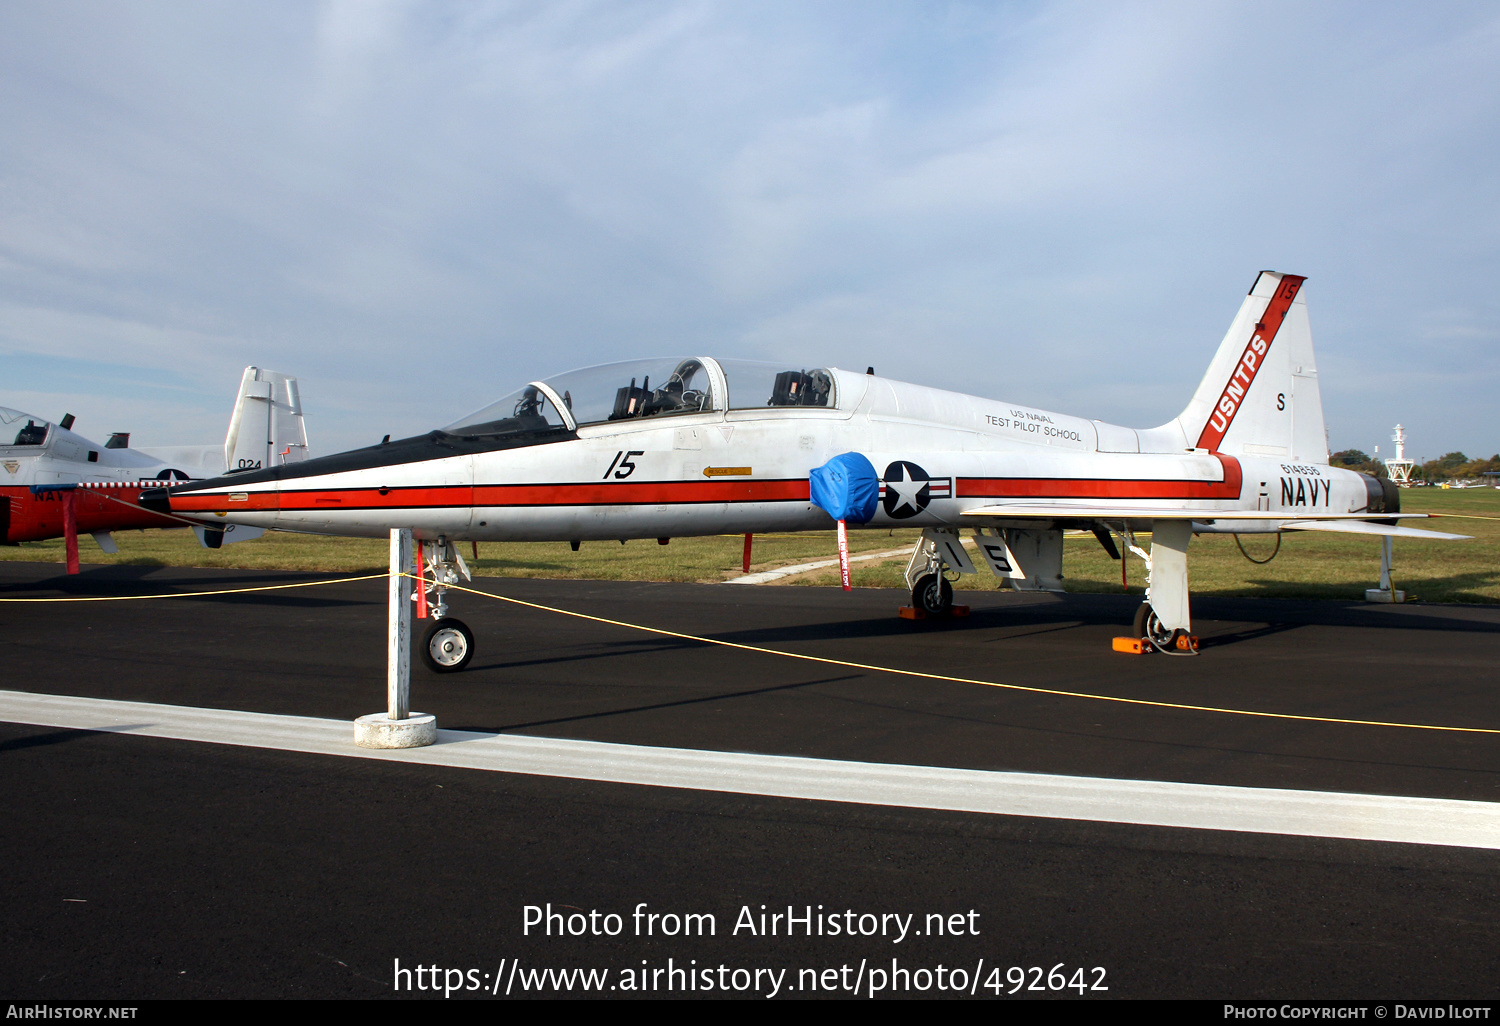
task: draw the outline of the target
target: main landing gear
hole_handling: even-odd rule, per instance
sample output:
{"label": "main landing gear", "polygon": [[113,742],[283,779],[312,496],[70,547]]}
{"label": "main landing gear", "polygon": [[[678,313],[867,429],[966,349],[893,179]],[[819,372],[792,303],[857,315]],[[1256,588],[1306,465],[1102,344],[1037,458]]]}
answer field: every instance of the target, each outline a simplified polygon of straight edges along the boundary
{"label": "main landing gear", "polygon": [[1197,655],[1197,639],[1190,634],[1189,601],[1186,554],[1191,537],[1191,522],[1185,519],[1159,519],[1152,522],[1152,546],[1149,554],[1138,547],[1127,524],[1123,535],[1130,549],[1145,561],[1148,573],[1146,600],[1137,610],[1134,619],[1134,636],[1160,652],[1176,655]]}
{"label": "main landing gear", "polygon": [[1157,651],[1177,653],[1191,651],[1192,647],[1189,641],[1190,635],[1186,629],[1173,629],[1165,627],[1149,602],[1143,602],[1137,610],[1134,619],[1134,636],[1149,642]]}
{"label": "main landing gear", "polygon": [[461,556],[446,538],[441,537],[435,542],[421,542],[418,551],[419,587],[412,596],[420,611],[425,607],[432,620],[424,634],[419,650],[423,663],[431,670],[438,673],[451,673],[464,669],[472,658],[475,648],[474,633],[464,622],[447,615],[446,589],[457,583],[461,575],[466,581],[471,579],[470,571]]}

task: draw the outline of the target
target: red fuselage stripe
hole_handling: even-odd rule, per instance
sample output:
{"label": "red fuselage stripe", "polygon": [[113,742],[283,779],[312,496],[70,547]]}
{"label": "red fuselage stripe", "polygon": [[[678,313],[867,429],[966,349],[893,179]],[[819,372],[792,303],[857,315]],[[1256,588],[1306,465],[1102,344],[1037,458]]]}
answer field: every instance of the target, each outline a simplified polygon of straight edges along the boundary
{"label": "red fuselage stripe", "polygon": [[1078,499],[1084,498],[1210,500],[1239,499],[1243,475],[1237,459],[1213,453],[1223,469],[1223,480],[1142,480],[1043,478],[957,478],[956,483],[958,496],[965,498],[1038,498]]}
{"label": "red fuselage stripe", "polygon": [[322,509],[440,508],[671,504],[809,501],[809,482],[803,478],[794,480],[501,485],[337,489],[273,492],[250,492],[241,500],[228,500],[226,494],[185,493],[171,495],[172,509],[187,512],[258,510],[304,511]]}
{"label": "red fuselage stripe", "polygon": [[[366,488],[242,493],[246,498],[231,501],[225,493],[172,493],[172,508],[179,512],[361,510],[431,508],[675,505],[759,502],[809,502],[809,483],[804,479],[761,481],[663,482],[450,486],[377,489]],[[958,478],[955,483],[956,495],[968,498],[1028,497],[1033,498],[1238,499],[1242,476],[1238,460],[1215,453],[1224,471],[1222,480],[1136,480],[1056,478]]]}

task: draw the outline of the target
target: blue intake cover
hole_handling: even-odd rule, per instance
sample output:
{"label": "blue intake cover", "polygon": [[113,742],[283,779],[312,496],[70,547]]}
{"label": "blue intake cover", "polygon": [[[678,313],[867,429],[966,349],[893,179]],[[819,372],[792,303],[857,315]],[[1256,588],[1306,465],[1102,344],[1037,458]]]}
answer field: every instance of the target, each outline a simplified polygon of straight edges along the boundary
{"label": "blue intake cover", "polygon": [[875,514],[879,496],[879,479],[874,467],[867,458],[858,453],[850,452],[834,457],[826,465],[810,471],[810,496],[813,503],[828,512],[834,519],[856,524],[868,523]]}

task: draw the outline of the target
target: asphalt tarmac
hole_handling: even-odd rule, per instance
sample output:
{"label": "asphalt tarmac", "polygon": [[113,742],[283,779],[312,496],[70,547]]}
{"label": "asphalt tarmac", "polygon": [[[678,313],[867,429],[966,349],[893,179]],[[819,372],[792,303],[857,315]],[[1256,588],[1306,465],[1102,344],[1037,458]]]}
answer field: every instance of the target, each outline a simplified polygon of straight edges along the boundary
{"label": "asphalt tarmac", "polygon": [[[427,982],[458,983],[451,997],[584,994],[582,979],[527,981],[540,970],[604,970],[602,992],[752,996],[869,993],[882,971],[889,995],[935,996],[955,988],[957,968],[975,996],[1007,996],[1022,969],[1022,997],[1494,998],[1500,853],[1486,849],[940,811],[546,777],[3,723],[5,916],[0,917],[0,996],[16,998],[309,997],[434,996]],[[451,605],[479,637],[474,664],[457,676],[413,670],[412,704],[447,729],[902,765],[1500,802],[1500,735],[1322,723],[1113,703],[792,661],[461,595]],[[970,618],[938,623],[897,619],[898,592],[484,579],[480,589],[593,615],[756,646],[1007,684],[1267,712],[1480,728],[1500,728],[1500,608],[1195,598],[1196,658],[1113,654],[1138,598],[974,593]],[[385,587],[378,579],[309,589],[131,602],[0,604],[4,690],[347,720],[384,707]],[[152,594],[323,579],[315,574],[96,566],[67,579],[56,565],[2,563],[0,598]],[[599,914],[575,937],[523,930],[528,905]],[[764,912],[811,911],[823,935],[743,929]],[[714,916],[715,936],[663,936],[674,915]]]}

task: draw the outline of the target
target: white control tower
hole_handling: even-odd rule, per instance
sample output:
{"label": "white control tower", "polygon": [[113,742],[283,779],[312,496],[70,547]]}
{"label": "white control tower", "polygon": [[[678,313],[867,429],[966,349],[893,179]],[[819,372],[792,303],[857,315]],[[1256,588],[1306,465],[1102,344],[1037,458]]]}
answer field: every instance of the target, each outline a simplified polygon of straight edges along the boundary
{"label": "white control tower", "polygon": [[1385,464],[1390,480],[1401,487],[1410,487],[1410,474],[1415,466],[1415,461],[1406,458],[1404,451],[1405,436],[1403,427],[1399,423],[1395,428],[1393,440],[1396,444],[1396,458],[1386,460]]}

